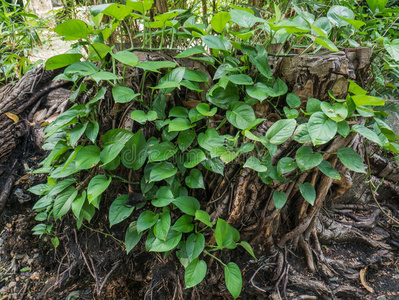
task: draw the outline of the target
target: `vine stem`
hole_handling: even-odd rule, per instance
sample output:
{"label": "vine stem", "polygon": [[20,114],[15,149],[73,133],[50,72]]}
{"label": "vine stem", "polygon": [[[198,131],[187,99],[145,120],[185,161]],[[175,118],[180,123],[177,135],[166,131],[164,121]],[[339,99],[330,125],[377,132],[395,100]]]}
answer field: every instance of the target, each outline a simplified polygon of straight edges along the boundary
{"label": "vine stem", "polygon": [[125,243],[123,241],[116,238],[112,235],[99,230],[94,229],[82,223],[83,226],[92,231],[102,234],[107,237],[111,237],[111,238],[125,246]]}
{"label": "vine stem", "polygon": [[210,256],[216,260],[224,266],[226,267],[226,264],[224,263],[218,258],[210,253],[206,250],[203,250],[203,251],[205,254]]}

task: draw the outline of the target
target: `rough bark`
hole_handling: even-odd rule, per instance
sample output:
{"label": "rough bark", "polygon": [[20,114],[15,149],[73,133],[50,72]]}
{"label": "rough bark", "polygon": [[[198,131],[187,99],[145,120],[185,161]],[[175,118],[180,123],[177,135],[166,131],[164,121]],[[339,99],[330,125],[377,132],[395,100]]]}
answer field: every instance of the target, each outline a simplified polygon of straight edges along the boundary
{"label": "rough bark", "polygon": [[[46,71],[39,67],[33,70],[28,72],[15,86],[7,85],[0,89],[0,163],[6,162],[20,141],[20,138],[29,132],[30,124],[33,120],[34,113],[36,112],[43,99],[45,100],[51,96],[50,92],[65,85],[67,82],[61,80],[54,82],[51,81],[60,71]],[[51,107],[47,107],[50,113],[43,115],[42,121],[54,114],[60,114],[63,110],[63,106],[61,100],[68,101],[69,95],[63,91],[61,93],[64,98],[60,98],[55,94],[53,101],[48,102]],[[20,119],[16,122],[9,117],[14,115]],[[29,115],[33,118],[29,120]]]}

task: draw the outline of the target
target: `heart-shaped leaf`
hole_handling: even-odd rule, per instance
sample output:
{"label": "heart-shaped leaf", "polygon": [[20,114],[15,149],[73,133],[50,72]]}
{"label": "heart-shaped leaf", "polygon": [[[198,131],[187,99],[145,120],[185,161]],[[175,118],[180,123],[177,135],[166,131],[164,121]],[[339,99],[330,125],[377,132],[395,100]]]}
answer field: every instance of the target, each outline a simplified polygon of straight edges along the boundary
{"label": "heart-shaped leaf", "polygon": [[297,150],[296,155],[296,161],[301,171],[305,171],[317,166],[322,162],[323,158],[322,154],[318,152],[317,152],[313,154],[313,150],[311,147],[307,146],[302,146]]}

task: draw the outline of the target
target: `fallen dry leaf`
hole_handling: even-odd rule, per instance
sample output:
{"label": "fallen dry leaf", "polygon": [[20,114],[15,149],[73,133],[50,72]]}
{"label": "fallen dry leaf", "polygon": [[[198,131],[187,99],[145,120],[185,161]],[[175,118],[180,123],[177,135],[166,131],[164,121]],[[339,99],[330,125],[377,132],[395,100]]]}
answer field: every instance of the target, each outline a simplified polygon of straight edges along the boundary
{"label": "fallen dry leaf", "polygon": [[368,267],[368,265],[366,266],[360,270],[360,279],[362,284],[366,290],[370,292],[370,293],[374,293],[374,289],[368,285],[367,280],[366,282],[365,274]]}
{"label": "fallen dry leaf", "polygon": [[15,122],[15,123],[19,121],[19,117],[16,115],[12,113],[5,113],[7,117]]}

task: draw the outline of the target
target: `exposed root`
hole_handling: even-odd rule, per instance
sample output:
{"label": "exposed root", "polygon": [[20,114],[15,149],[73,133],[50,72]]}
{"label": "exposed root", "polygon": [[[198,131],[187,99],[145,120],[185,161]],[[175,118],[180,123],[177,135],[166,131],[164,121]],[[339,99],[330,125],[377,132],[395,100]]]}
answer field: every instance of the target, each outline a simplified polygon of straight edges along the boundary
{"label": "exposed root", "polygon": [[227,221],[230,224],[235,225],[239,219],[240,218],[241,218],[245,208],[247,197],[246,198],[247,191],[247,187],[250,182],[251,177],[252,173],[252,170],[248,168],[244,168],[238,180],[238,183],[235,190],[235,194],[233,202],[233,207],[229,217]]}
{"label": "exposed root", "polygon": [[290,272],[289,281],[295,286],[308,291],[313,291],[319,298],[317,299],[331,299],[332,296],[334,300],[333,295],[329,287],[322,282],[317,280],[310,279],[307,277],[299,273],[292,268],[290,268]]}
{"label": "exposed root", "polygon": [[11,166],[11,171],[9,177],[8,177],[6,182],[4,185],[3,189],[0,194],[0,215],[1,215],[6,205],[10,194],[13,187],[14,183],[16,180],[16,176],[13,172],[15,168],[17,161],[17,159],[15,159]]}
{"label": "exposed root", "polygon": [[316,224],[317,232],[320,240],[326,241],[347,242],[351,242],[355,241],[360,242],[372,247],[391,249],[390,245],[380,242],[376,241],[366,236],[359,230],[351,225],[347,225],[333,220],[323,215],[320,215]]}

